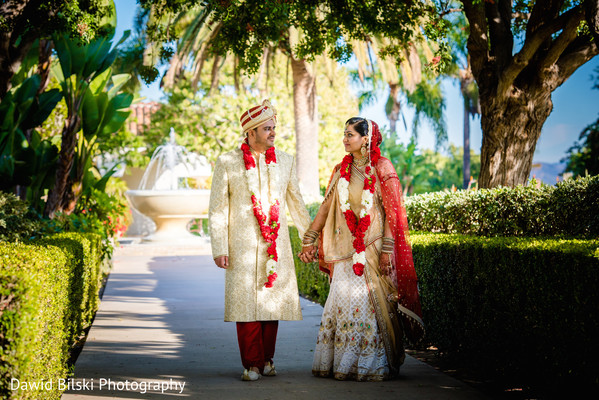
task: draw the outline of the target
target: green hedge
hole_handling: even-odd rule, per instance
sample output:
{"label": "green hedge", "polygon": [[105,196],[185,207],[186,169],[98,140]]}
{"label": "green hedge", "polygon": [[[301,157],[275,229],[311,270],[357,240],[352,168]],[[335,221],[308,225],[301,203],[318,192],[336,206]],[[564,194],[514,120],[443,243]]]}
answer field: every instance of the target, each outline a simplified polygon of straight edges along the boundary
{"label": "green hedge", "polygon": [[[62,233],[38,240],[29,245],[0,242],[0,399],[58,399],[61,395],[57,382],[67,377],[67,362],[70,348],[86,326],[90,324],[99,302],[98,294],[101,283],[101,265],[102,242],[98,234]],[[10,386],[12,377],[22,382],[53,382],[52,391],[40,390],[12,391]]]}
{"label": "green hedge", "polygon": [[478,190],[430,193],[408,197],[406,201],[406,207],[410,228],[417,231],[470,234],[482,236],[536,236],[540,235],[553,236],[571,236],[583,238],[599,238],[599,176],[565,180],[554,186],[543,185],[538,188],[533,185],[512,188],[502,187]]}
{"label": "green hedge", "polygon": [[91,233],[83,233],[67,232],[49,236],[34,243],[41,245],[59,247],[66,256],[68,267],[72,272],[69,281],[69,316],[67,326],[69,343],[73,343],[77,337],[91,322],[99,304],[99,299],[98,295],[102,278],[100,268],[101,236]]}
{"label": "green hedge", "polygon": [[59,249],[0,242],[0,342],[1,346],[0,371],[0,397],[4,399],[59,399],[61,394],[55,386],[51,391],[42,390],[12,391],[10,386],[12,377],[22,382],[56,381],[67,376],[66,364],[68,352],[67,330],[64,324],[70,314],[68,306],[69,282],[72,272],[69,268],[64,255]]}
{"label": "green hedge", "polygon": [[18,199],[15,195],[8,193],[0,192],[0,241],[15,242],[19,242],[26,241],[39,234],[41,227],[41,222],[35,213],[29,209],[28,204]]}
{"label": "green hedge", "polygon": [[[506,382],[551,385],[563,387],[569,383],[599,385],[599,240],[579,240],[501,237],[489,238],[451,234],[434,234],[412,233],[411,237],[415,266],[419,279],[420,294],[427,333],[426,342],[435,346],[455,363],[477,369]],[[301,247],[296,228],[289,227],[296,265],[299,290],[302,295],[323,305],[329,290],[328,277],[318,270],[316,263],[304,264],[295,256]]]}
{"label": "green hedge", "polygon": [[437,234],[412,234],[414,260],[418,276],[428,340],[448,356],[500,378],[510,381],[522,381],[563,387],[569,383],[599,385],[599,257],[599,240],[569,240],[522,238],[483,238],[470,236]]}
{"label": "green hedge", "polygon": [[289,225],[289,232],[296,269],[296,273],[299,293],[304,297],[324,305],[329,292],[329,281],[328,276],[320,271],[317,262],[307,264],[302,262],[297,256],[301,249],[301,240],[298,235],[298,231],[295,226]]}

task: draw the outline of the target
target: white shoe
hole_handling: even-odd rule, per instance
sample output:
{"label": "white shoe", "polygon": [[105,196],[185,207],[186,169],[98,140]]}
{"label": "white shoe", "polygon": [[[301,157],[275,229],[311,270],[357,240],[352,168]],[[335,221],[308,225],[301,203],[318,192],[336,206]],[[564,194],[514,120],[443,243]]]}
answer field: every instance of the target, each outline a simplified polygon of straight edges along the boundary
{"label": "white shoe", "polygon": [[255,381],[261,378],[261,375],[255,371],[244,369],[241,379],[244,381]]}
{"label": "white shoe", "polygon": [[275,371],[274,363],[270,362],[266,364],[265,365],[263,372],[263,375],[266,376],[276,376],[277,374],[276,369]]}

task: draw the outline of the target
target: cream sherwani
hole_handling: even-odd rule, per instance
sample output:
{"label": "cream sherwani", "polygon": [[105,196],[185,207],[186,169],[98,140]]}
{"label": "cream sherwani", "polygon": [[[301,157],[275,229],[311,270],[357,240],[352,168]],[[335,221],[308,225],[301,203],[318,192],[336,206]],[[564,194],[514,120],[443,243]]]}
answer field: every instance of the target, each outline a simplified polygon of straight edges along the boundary
{"label": "cream sherwani", "polygon": [[[300,238],[309,226],[310,218],[301,196],[296,174],[293,156],[276,149],[278,175],[277,196],[280,202],[280,227],[277,241],[278,263],[276,272],[278,277],[270,289],[263,286],[267,280],[266,265],[268,258],[267,245],[261,235],[258,223],[253,213],[241,148],[237,149],[220,156],[216,163],[212,180],[209,213],[210,232],[213,257],[229,256],[229,264],[225,279],[225,321],[245,322],[275,320],[302,320],[293,256],[288,232],[285,203],[300,233]],[[264,212],[268,217],[269,197],[269,189],[267,168],[263,154],[257,163],[260,189],[260,195]]]}

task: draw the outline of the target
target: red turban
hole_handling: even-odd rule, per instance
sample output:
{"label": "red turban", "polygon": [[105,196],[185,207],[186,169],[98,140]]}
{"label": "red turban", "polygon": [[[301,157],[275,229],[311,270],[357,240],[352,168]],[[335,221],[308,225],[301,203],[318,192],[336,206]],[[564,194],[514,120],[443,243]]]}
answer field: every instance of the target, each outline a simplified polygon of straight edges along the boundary
{"label": "red turban", "polygon": [[276,110],[271,104],[268,100],[264,100],[262,105],[256,106],[251,108],[243,113],[240,118],[240,122],[244,133],[261,125],[271,119],[274,119],[276,123]]}

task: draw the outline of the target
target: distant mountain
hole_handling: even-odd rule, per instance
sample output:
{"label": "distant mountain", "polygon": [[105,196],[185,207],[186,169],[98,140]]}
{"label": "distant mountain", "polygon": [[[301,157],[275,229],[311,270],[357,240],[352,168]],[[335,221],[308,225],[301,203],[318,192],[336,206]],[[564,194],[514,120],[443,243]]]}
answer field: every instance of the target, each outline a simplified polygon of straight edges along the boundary
{"label": "distant mountain", "polygon": [[566,166],[566,162],[551,163],[537,162],[533,162],[533,164],[529,178],[534,178],[538,180],[550,185],[554,185],[557,181],[558,176],[560,181],[564,179],[561,176]]}

